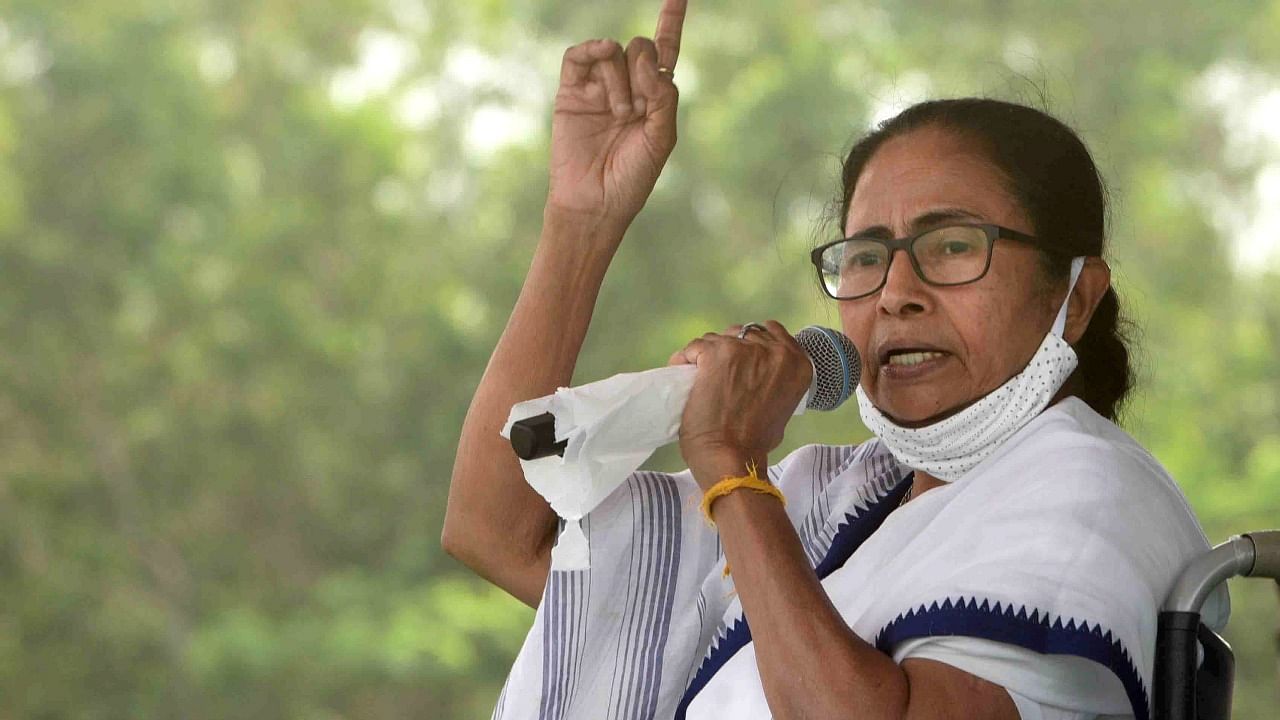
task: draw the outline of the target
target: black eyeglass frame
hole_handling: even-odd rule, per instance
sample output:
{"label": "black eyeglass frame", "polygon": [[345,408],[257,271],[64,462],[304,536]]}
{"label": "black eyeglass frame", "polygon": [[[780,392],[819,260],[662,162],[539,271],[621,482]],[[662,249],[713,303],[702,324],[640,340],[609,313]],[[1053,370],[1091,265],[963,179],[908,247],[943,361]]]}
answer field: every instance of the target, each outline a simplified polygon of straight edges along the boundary
{"label": "black eyeglass frame", "polygon": [[[865,235],[855,235],[826,243],[811,251],[810,258],[818,274],[818,281],[825,294],[836,300],[852,300],[866,297],[880,291],[886,282],[896,250],[905,251],[918,278],[930,285],[942,287],[965,285],[981,280],[988,273],[996,239],[1007,239],[1034,245],[1044,251],[1053,254],[1065,255],[1065,253],[1042,247],[1037,237],[1005,227],[989,223],[949,223],[932,227],[910,236],[892,239]],[[960,282],[945,283],[932,281],[926,278],[913,251],[912,247],[917,240],[925,235],[951,227],[975,227],[983,230],[988,240],[988,251],[982,272],[972,279]],[[822,267],[822,255],[828,248],[853,240],[876,242],[888,249],[888,258],[881,282],[873,289],[861,294],[845,297],[836,296],[827,288]]]}

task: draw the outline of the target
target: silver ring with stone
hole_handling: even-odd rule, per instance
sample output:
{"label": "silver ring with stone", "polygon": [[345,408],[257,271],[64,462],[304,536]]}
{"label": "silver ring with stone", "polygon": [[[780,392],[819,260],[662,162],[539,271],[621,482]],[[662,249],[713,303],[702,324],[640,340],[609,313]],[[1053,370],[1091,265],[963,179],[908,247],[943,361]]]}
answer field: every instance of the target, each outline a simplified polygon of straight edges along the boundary
{"label": "silver ring with stone", "polygon": [[752,330],[759,330],[767,333],[767,328],[760,324],[755,322],[748,322],[742,326],[741,331],[737,334],[738,339],[744,339],[748,332]]}

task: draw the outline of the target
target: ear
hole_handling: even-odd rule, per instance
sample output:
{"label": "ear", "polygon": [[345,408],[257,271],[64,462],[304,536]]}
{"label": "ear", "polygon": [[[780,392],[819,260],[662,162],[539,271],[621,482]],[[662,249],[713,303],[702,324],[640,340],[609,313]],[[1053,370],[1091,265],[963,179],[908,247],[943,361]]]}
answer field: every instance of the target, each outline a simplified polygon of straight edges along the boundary
{"label": "ear", "polygon": [[1073,346],[1084,334],[1095,310],[1110,285],[1111,275],[1109,267],[1101,257],[1090,256],[1086,259],[1075,287],[1068,301],[1068,312],[1063,338]]}

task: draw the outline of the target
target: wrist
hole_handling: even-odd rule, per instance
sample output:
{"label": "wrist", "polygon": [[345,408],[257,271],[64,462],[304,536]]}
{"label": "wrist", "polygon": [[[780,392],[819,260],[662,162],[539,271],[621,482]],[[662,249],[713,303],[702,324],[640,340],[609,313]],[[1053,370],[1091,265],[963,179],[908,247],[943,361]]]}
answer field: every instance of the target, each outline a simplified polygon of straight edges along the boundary
{"label": "wrist", "polygon": [[577,209],[558,206],[549,202],[544,206],[542,239],[562,243],[580,248],[587,247],[597,254],[605,250],[610,257],[618,246],[630,224],[631,220],[612,217],[601,211]]}
{"label": "wrist", "polygon": [[696,457],[687,457],[690,470],[699,486],[704,492],[726,477],[740,477],[748,474],[753,465],[756,469],[757,475],[762,478],[767,478],[767,470],[768,464],[767,453],[762,452],[756,453],[735,449],[727,449],[700,454]]}

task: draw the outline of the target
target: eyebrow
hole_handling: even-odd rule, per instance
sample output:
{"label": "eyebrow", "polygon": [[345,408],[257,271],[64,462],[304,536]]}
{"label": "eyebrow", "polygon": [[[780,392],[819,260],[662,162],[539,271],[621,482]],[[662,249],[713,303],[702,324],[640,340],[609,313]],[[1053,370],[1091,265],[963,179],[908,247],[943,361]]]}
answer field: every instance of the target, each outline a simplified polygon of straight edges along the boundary
{"label": "eyebrow", "polygon": [[[948,207],[932,210],[915,217],[911,223],[911,232],[915,232],[950,221],[959,220],[985,220],[981,216],[971,211],[956,207]],[[893,232],[885,225],[873,225],[854,233],[849,237],[860,236],[865,236],[889,239],[893,238]]]}

